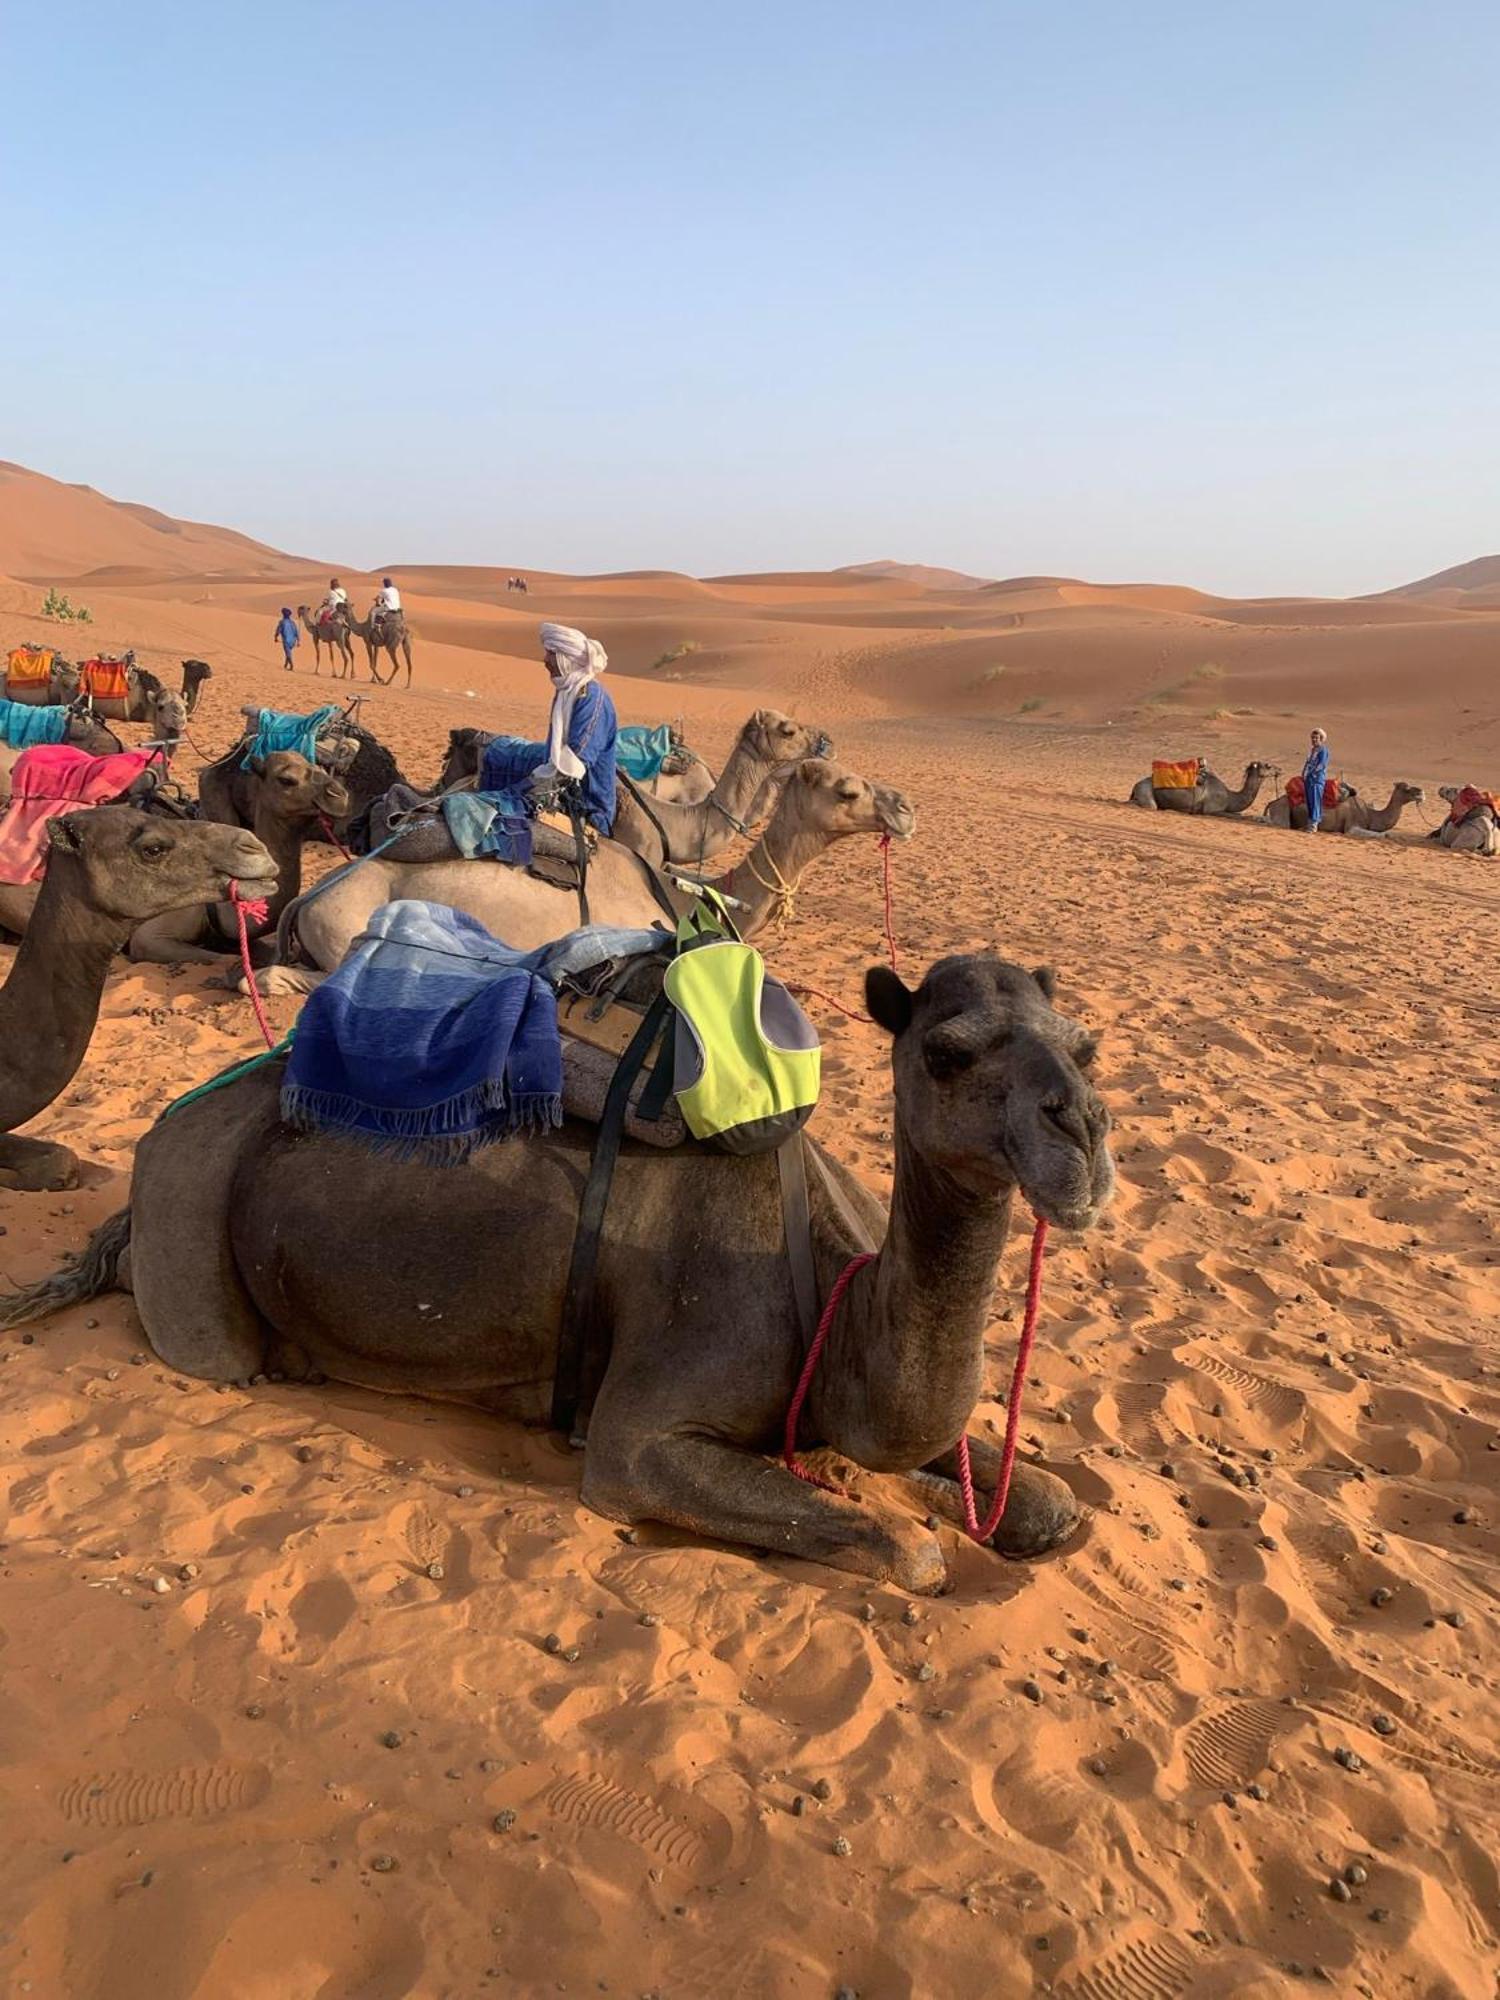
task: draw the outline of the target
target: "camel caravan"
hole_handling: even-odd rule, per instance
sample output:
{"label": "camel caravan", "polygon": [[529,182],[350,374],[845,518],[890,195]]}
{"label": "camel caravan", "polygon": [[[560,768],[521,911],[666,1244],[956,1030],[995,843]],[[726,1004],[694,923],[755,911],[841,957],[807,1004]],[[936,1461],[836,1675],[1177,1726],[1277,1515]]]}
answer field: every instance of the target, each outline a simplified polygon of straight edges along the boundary
{"label": "camel caravan", "polygon": [[[296,622],[313,639],[315,675],[320,674],[323,650],[328,649],[333,679],[349,679],[355,674],[354,639],[364,643],[371,681],[377,686],[391,685],[404,664],[404,686],[410,688],[412,675],[412,636],[395,582],[387,575],[378,590],[365,617],[358,618],[338,577],[330,578],[329,591],[315,613],[306,603],[297,607]],[[383,657],[389,661],[389,671],[382,674],[378,662]],[[290,610],[282,611],[282,623],[290,621]],[[291,665],[291,646],[286,645],[286,662]]]}
{"label": "camel caravan", "polygon": [[[1408,807],[1422,808],[1428,795],[1422,786],[1402,779],[1393,783],[1383,803],[1372,803],[1345,779],[1327,774],[1323,731],[1314,731],[1313,751],[1303,772],[1281,783],[1281,771],[1273,764],[1256,759],[1248,763],[1237,788],[1213,772],[1206,757],[1153,761],[1151,771],[1133,786],[1128,802],[1144,809],[1198,816],[1237,817],[1246,816],[1270,785],[1271,793],[1262,810],[1263,823],[1283,829],[1380,837],[1396,829]],[[1438,795],[1449,807],[1448,816],[1426,836],[1456,851],[1492,856],[1500,849],[1500,805],[1495,794],[1474,785],[1440,787]]]}
{"label": "camel caravan", "polygon": [[[116,1288],[130,1292],[151,1348],[176,1370],[215,1382],[323,1380],[472,1403],[501,1417],[554,1425],[581,1447],[583,1502],[622,1524],[649,1521],[935,1593],[947,1585],[955,1528],[1006,1557],[1038,1557],[1076,1534],[1083,1509],[1065,1481],[1016,1449],[1026,1348],[1033,1334],[1047,1229],[1087,1230],[1112,1198],[1114,1172],[1091,1035],[1057,1006],[1053,978],[982,951],[942,959],[912,984],[881,963],[865,979],[865,1019],[889,1041],[896,1099],[890,1209],[805,1129],[821,1094],[821,1041],[793,985],[773,975],[762,951],[794,952],[799,912],[823,856],[848,839],[878,840],[881,866],[917,826],[907,799],[841,763],[826,732],[764,707],[748,717],[717,774],[687,752],[679,730],[619,731],[598,642],[551,623],[540,634],[553,697],[546,740],[454,731],[430,788],[414,786],[354,712],[247,710],[240,739],[201,772],[195,800],[151,780],[151,751],[109,753],[93,787],[34,781],[27,756],[88,756],[64,743],[22,754],[0,836],[0,921],[23,938],[2,1000],[11,1019],[0,1184],[34,1190],[70,1185],[77,1163],[61,1148],[15,1135],[66,1086],[84,1056],[113,957],[215,964],[256,1003],[267,1051],[186,1089],[139,1143],[129,1201],[64,1269],[11,1296],[0,1319],[14,1327]],[[1017,1194],[1035,1217],[1026,1329],[1004,1444],[965,1435],[984,1383],[984,1332]],[[294,1030],[276,1042],[259,1006],[264,992],[307,995]],[[332,840],[348,857],[304,887],[304,850]],[[64,1026],[31,1050],[50,1009]]]}

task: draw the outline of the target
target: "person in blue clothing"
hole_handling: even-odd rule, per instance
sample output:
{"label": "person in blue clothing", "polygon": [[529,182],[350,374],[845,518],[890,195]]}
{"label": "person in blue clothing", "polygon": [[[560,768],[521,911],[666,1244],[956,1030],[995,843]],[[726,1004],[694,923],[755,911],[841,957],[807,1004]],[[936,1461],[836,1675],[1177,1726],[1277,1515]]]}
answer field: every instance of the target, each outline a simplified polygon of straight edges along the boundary
{"label": "person in blue clothing", "polygon": [[481,778],[482,790],[548,793],[561,782],[573,789],[583,819],[604,837],[611,832],[616,807],[617,715],[611,698],[598,681],[609,663],[604,647],[577,629],[548,622],[541,626],[540,635],[547,669],[554,686],[546,743],[529,743],[512,737],[498,736],[486,748]]}
{"label": "person in blue clothing", "polygon": [[293,652],[300,639],[300,633],[297,621],[290,607],[283,606],[273,634],[283,649],[285,671],[293,671]]}
{"label": "person in blue clothing", "polygon": [[1308,816],[1308,831],[1316,833],[1319,829],[1323,811],[1324,789],[1328,771],[1329,751],[1326,732],[1321,728],[1311,730],[1311,747],[1303,772],[1306,808]]}

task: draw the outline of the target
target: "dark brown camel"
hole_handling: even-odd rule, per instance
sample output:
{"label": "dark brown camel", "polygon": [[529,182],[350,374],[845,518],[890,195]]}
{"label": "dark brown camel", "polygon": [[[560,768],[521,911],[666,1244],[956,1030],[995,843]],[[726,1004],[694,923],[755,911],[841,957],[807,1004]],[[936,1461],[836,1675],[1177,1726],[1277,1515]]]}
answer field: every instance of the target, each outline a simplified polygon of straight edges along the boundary
{"label": "dark brown camel", "polygon": [[[853,1254],[879,1248],[849,1286],[804,1411],[803,1448],[823,1446],[872,1472],[902,1474],[912,1512],[868,1482],[862,1502],[801,1483],[773,1457],[805,1348],[784,1251],[776,1161],[624,1144],[603,1229],[597,1275],[613,1349],[588,1425],[583,1501],[619,1522],[658,1521],[707,1537],[816,1561],[927,1593],[946,1584],[943,1543],[922,1518],[930,1509],[958,1518],[955,1449],[984,1386],[984,1334],[1016,1187],[1038,1214],[1065,1228],[1088,1228],[1113,1190],[1107,1114],[1089,1080],[1092,1040],[1051,1005],[1051,976],[976,954],[939,961],[915,993],[882,968],[867,977],[868,1007],[894,1039],[895,1179],[889,1218],[861,1181],[812,1142],[806,1146],[817,1282],[824,1298]],[[279,1122],[280,1064],[271,1064],[156,1125],[137,1150],[132,1208],[104,1225],[74,1268],[23,1292],[4,1317],[12,1325],[128,1282],[152,1347],[172,1369],[211,1380],[330,1375],[376,1389],[461,1400],[531,1422],[545,1418],[578,1205],[595,1131],[570,1121],[556,1134],[493,1148],[459,1169],[395,1161],[338,1138],[294,1134]],[[1022,1463],[994,1544],[1005,1555],[1038,1555],[1072,1534],[1081,1510],[1062,1479]],[[996,1480],[998,1452],[976,1441],[972,1461],[981,1488]]]}
{"label": "dark brown camel", "polygon": [[[346,815],[349,797],[341,780],[294,752],[276,752],[256,761],[244,776],[249,781],[252,831],[270,857],[279,887],[269,899],[266,919],[251,924],[250,935],[257,937],[274,931],[285,905],[301,892],[302,844],[319,835],[323,822]],[[171,909],[134,929],[129,940],[129,957],[136,962],[221,964],[238,945],[238,919],[231,903],[218,899]]]}
{"label": "dark brown camel", "polygon": [[[392,753],[371,731],[345,717],[333,718],[317,743],[317,762],[341,780],[350,800],[344,813],[331,816],[335,832],[343,837],[349,824],[396,785],[407,785]],[[246,723],[244,736],[198,774],[198,793],[203,815],[226,824],[253,825],[254,792],[242,760],[254,735],[260,709],[252,703],[242,710]]]}
{"label": "dark brown camel", "polygon": [[34,1191],[73,1184],[78,1162],[63,1146],[14,1136],[14,1129],[43,1111],[70,1082],[85,1056],[95,1025],[110,963],[136,926],[178,906],[224,895],[230,878],[240,879],[249,895],[271,894],[276,885],[270,856],[253,834],[204,822],[171,822],[124,806],[108,805],[55,819],[50,825],[47,869],[9,977],[0,993],[0,1133],[0,1185]]}
{"label": "dark brown camel", "polygon": [[297,607],[297,617],[314,642],[315,674],[320,673],[322,648],[326,646],[330,653],[333,679],[352,678],[354,671],[354,655],[351,635],[352,616],[346,604],[334,612],[325,625],[321,609],[316,620],[309,606],[303,603]]}

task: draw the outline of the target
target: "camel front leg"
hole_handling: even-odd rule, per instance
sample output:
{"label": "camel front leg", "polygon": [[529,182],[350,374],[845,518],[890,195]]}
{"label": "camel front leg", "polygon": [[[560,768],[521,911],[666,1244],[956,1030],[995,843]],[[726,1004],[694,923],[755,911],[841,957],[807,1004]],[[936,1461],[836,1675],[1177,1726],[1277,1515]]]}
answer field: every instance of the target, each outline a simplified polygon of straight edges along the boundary
{"label": "camel front leg", "polygon": [[[1006,1510],[988,1545],[1004,1556],[1022,1560],[1039,1556],[1069,1540],[1078,1527],[1084,1510],[1063,1479],[1039,1466],[1019,1461],[1014,1466]],[[908,1477],[905,1483],[916,1499],[961,1526],[965,1525],[956,1446]],[[991,1442],[971,1439],[969,1448],[977,1514],[985,1517],[999,1483],[1002,1452]]]}
{"label": "camel front leg", "polygon": [[0,1136],[0,1188],[28,1192],[52,1192],[75,1188],[78,1183],[78,1159],[69,1149],[59,1144],[6,1134]]}
{"label": "camel front leg", "polygon": [[828,1565],[922,1594],[938,1594],[946,1585],[946,1568],[937,1538],[920,1523],[812,1486],[769,1458],[711,1437],[679,1433],[660,1436],[624,1451],[613,1448],[607,1420],[601,1425],[602,1399],[590,1426],[582,1487],[584,1504],[609,1517],[631,1523],[653,1520],[711,1539],[745,1545]]}

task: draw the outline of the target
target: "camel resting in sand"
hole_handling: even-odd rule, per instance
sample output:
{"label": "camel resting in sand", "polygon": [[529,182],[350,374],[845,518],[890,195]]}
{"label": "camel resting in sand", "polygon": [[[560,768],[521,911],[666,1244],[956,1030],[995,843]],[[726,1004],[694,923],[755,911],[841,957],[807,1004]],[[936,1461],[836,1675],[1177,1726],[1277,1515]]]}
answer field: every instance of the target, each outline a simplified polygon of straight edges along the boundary
{"label": "camel resting in sand", "polygon": [[[806,1348],[785,1253],[777,1161],[688,1147],[668,1152],[624,1141],[603,1226],[596,1273],[611,1349],[588,1421],[581,1499],[617,1522],[661,1521],[691,1534],[819,1562],[925,1594],[945,1587],[944,1547],[925,1517],[960,1518],[956,1448],[984,1386],[984,1334],[1016,1188],[1036,1214],[1071,1230],[1089,1228],[1113,1190],[1107,1113],[1089,1078],[1093,1041],[1052,1005],[1052,977],[980,953],[940,960],[915,992],[881,967],[865,983],[870,1014],[893,1037],[895,1177],[889,1216],[861,1180],[812,1141],[804,1142],[817,1290],[825,1300],[853,1255],[877,1253],[849,1282],[803,1410],[800,1440],[894,1481],[859,1480],[862,1501],[803,1482],[774,1458]],[[291,1131],[279,1121],[280,1062],[271,1062],[158,1122],[137,1148],[131,1207],[104,1224],[74,1267],[19,1294],[2,1318],[13,1325],[120,1286],[131,1289],[151,1347],[171,1368],[205,1380],[332,1376],[375,1389],[459,1400],[526,1421],[546,1419],[579,1202],[596,1134],[581,1124],[487,1149],[457,1168],[375,1155],[345,1138]],[[1007,1556],[1036,1556],[1070,1537],[1081,1509],[1061,1478],[1022,1461],[992,1546]],[[999,1475],[996,1446],[975,1440],[970,1451],[982,1508]]]}
{"label": "camel resting in sand", "polygon": [[[377,857],[348,864],[288,907],[278,932],[278,963],[258,975],[257,984],[267,994],[307,993],[338,966],[376,908],[392,900],[412,897],[464,910],[511,947],[526,951],[564,936],[581,922],[577,892],[519,868],[486,859],[404,864]],[[776,809],[755,848],[719,883],[737,903],[735,921],[745,939],[755,937],[769,922],[790,916],[803,872],[835,841],[861,832],[908,837],[915,828],[915,813],[901,794],[878,786],[827,760],[809,759],[799,764],[781,790]],[[663,898],[676,915],[691,907],[691,893],[657,879],[639,856],[612,841],[599,841],[589,863],[587,893],[591,922],[645,929],[664,921]],[[290,963],[293,938],[312,967]]]}
{"label": "camel resting in sand", "polygon": [[271,857],[251,833],[206,822],[165,820],[125,806],[105,805],[52,820],[46,872],[35,893],[29,924],[0,997],[0,1134],[0,1186],[36,1191],[74,1184],[77,1161],[66,1147],[14,1136],[14,1128],[39,1114],[62,1092],[80,1067],[92,1036],[111,960],[136,927],[167,910],[224,896],[230,879],[238,879],[248,896],[269,895],[276,887]]}
{"label": "camel resting in sand", "polygon": [[[1325,833],[1384,833],[1395,827],[1407,805],[1424,802],[1425,792],[1421,786],[1397,780],[1385,806],[1376,808],[1349,789],[1335,806],[1324,808],[1320,830]],[[1264,816],[1267,824],[1304,831],[1310,825],[1305,806],[1292,807],[1290,800],[1283,791],[1267,805]]]}
{"label": "camel resting in sand", "polygon": [[1274,780],[1276,768],[1269,763],[1253,760],[1247,764],[1241,786],[1233,792],[1219,775],[1205,769],[1201,771],[1199,784],[1193,788],[1155,789],[1149,773],[1137,782],[1130,795],[1130,803],[1143,808],[1177,812],[1194,816],[1233,816],[1245,813],[1254,803],[1268,779]]}
{"label": "camel resting in sand", "polygon": [[[1468,852],[1491,857],[1500,852],[1500,824],[1495,807],[1486,794],[1460,821],[1447,817],[1428,836],[1454,852]],[[1445,786],[1439,788],[1439,797],[1452,806],[1463,789],[1478,789]]]}
{"label": "camel resting in sand", "polygon": [[[264,919],[248,926],[252,938],[274,931],[284,908],[300,892],[303,843],[319,835],[322,824],[346,813],[349,799],[341,780],[294,752],[273,752],[243,774],[249,781],[252,804],[251,829],[268,856],[279,884]],[[238,918],[231,902],[214,900],[167,911],[133,930],[128,945],[130,959],[137,962],[222,964],[226,954],[238,948]]]}

